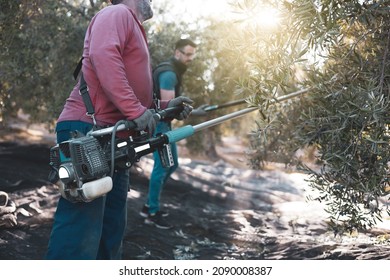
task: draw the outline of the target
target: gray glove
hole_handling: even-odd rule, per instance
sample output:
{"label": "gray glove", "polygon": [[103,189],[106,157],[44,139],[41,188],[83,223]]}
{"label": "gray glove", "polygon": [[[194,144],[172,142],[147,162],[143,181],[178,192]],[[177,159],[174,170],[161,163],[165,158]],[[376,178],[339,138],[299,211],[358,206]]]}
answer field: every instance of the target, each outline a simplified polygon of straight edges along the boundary
{"label": "gray glove", "polygon": [[179,106],[183,106],[183,111],[176,117],[175,118],[179,120],[183,120],[187,118],[190,114],[193,109],[193,107],[188,104],[190,104],[194,103],[192,102],[194,101],[189,98],[184,96],[180,96],[178,97],[173,99],[168,102],[167,108],[177,107]]}
{"label": "gray glove", "polygon": [[153,109],[148,109],[139,117],[133,120],[136,125],[135,131],[140,131],[147,130],[150,136],[152,136],[153,135],[156,128],[156,121],[154,118],[155,110]]}
{"label": "gray glove", "polygon": [[198,116],[204,116],[208,113],[204,109],[210,106],[208,104],[204,104],[200,106],[199,107],[194,109],[193,111],[192,109],[191,115]]}

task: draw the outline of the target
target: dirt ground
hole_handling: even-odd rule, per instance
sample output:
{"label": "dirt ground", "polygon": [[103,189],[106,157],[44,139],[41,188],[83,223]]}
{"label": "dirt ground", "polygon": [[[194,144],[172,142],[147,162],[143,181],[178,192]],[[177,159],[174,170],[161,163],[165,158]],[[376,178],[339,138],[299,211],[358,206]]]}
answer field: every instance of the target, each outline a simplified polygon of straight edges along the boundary
{"label": "dirt ground", "polygon": [[[164,209],[170,213],[169,220],[175,227],[171,230],[163,230],[144,224],[138,213],[144,202],[147,191],[150,171],[153,162],[150,156],[144,157],[131,171],[131,190],[128,196],[128,225],[124,241],[124,259],[173,260],[177,259],[220,260],[224,259],[235,260],[287,259],[292,260],[325,259],[390,259],[390,227],[388,218],[375,228],[367,232],[335,237],[326,227],[326,214],[319,203],[305,201],[305,197],[310,192],[305,181],[306,175],[274,165],[270,170],[262,171],[251,170],[244,166],[245,157],[243,148],[238,139],[228,139],[216,150],[224,157],[214,162],[204,160],[191,160],[182,150],[179,169],[168,183],[161,199]],[[5,225],[5,215],[0,216],[0,225],[3,218],[3,224],[0,228],[0,260],[42,260],[46,250],[56,205],[59,195],[55,187],[47,182],[49,149],[53,136],[42,133],[35,129],[21,131],[14,127],[13,131],[6,129],[0,130],[0,190],[8,194],[16,209],[8,220],[10,224]]]}

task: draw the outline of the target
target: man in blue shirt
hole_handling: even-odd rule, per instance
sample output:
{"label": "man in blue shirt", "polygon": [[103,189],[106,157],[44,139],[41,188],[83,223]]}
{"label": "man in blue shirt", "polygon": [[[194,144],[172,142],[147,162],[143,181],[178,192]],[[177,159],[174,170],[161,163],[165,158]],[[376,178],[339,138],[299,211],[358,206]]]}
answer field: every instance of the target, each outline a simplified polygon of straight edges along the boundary
{"label": "man in blue shirt", "polygon": [[[188,39],[180,39],[176,43],[173,57],[157,66],[153,72],[154,91],[159,100],[164,101],[174,99],[182,94],[182,78],[188,66],[192,61],[196,54],[196,49],[197,45],[192,41]],[[145,219],[145,224],[150,224],[162,229],[169,229],[173,227],[163,219],[169,214],[160,210],[160,195],[164,185],[170,176],[178,167],[177,145],[173,142],[170,146],[174,164],[170,167],[164,167],[161,163],[159,155],[157,151],[153,153],[154,161],[154,165],[150,180],[147,200],[140,213]],[[166,133],[172,129],[171,120],[166,120],[158,122],[155,134]],[[191,115],[204,115],[206,112],[202,110],[203,106],[198,109],[192,111]]]}

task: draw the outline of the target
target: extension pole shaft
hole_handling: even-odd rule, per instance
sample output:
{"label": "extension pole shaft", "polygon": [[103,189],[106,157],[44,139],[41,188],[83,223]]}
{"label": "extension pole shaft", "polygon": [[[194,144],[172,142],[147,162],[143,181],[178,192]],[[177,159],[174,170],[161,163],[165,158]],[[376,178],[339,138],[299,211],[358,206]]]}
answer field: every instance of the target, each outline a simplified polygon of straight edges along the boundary
{"label": "extension pole shaft", "polygon": [[207,112],[212,111],[219,109],[228,107],[242,104],[246,103],[246,99],[242,99],[238,100],[229,102],[219,105],[211,105],[204,108],[203,110]]}
{"label": "extension pole shaft", "polygon": [[[203,110],[207,112],[228,107],[242,104],[246,103],[247,98],[246,100],[244,97],[244,99],[240,99],[238,100],[232,101],[219,105],[211,105],[204,108]],[[290,94],[294,97],[295,95],[299,95],[308,91],[308,89],[304,89]],[[280,100],[279,99],[276,101],[280,101],[284,100],[283,98],[292,98],[287,95],[285,96],[280,97]]]}
{"label": "extension pole shaft", "polygon": [[[258,109],[257,107],[251,107],[236,112],[225,115],[220,117],[194,126],[194,131],[196,132],[213,126],[224,122],[228,120],[234,119],[254,111]],[[305,93],[309,91],[308,89],[304,89],[299,91],[288,94],[274,99],[272,103],[284,101],[295,97]]]}
{"label": "extension pole shaft", "polygon": [[211,120],[193,126],[194,130],[194,132],[197,132],[219,124],[229,120],[234,119],[254,111],[258,109],[257,107],[251,107],[249,108],[243,109],[239,111],[228,114]]}

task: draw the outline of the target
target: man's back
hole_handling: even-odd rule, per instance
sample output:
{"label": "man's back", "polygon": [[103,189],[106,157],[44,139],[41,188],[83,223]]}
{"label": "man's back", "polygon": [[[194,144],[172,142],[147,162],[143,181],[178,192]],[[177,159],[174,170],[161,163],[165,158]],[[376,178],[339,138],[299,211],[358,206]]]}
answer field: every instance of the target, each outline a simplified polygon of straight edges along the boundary
{"label": "man's back", "polygon": [[[123,4],[106,7],[93,18],[87,31],[84,46],[82,71],[88,87],[91,98],[95,106],[97,123],[102,125],[113,124],[122,119],[134,119],[140,116],[152,103],[152,80],[147,41],[142,27],[131,10]],[[76,118],[83,121],[90,122],[90,118],[85,115],[85,108],[78,92],[78,86],[76,86],[69,97],[59,120],[72,120]]]}
{"label": "man's back", "polygon": [[175,97],[178,97],[181,93],[182,77],[186,69],[183,69],[176,60],[173,58],[163,62],[153,69],[153,88],[155,95],[158,99],[161,99],[161,89],[166,90],[171,90],[175,91]]}

